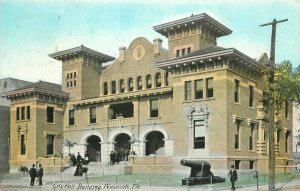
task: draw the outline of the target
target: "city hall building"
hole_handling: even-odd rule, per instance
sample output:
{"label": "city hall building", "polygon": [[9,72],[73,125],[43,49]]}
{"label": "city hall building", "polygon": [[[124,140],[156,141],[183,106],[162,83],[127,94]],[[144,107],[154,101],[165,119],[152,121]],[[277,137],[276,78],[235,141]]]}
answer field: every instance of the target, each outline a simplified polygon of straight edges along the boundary
{"label": "city hall building", "polygon": [[[10,166],[14,168],[37,161],[47,161],[58,155],[66,156],[70,153],[87,153],[91,161],[109,165],[109,153],[117,150],[120,162],[127,160],[126,153],[135,151],[134,162],[127,163],[133,173],[146,172],[148,166],[173,172],[179,169],[181,159],[197,159],[210,161],[213,171],[227,171],[232,164],[239,170],[259,169],[262,174],[268,171],[268,127],[266,111],[261,101],[268,84],[265,72],[268,68],[268,57],[264,53],[260,58],[254,59],[234,48],[223,48],[217,45],[217,39],[232,33],[231,29],[204,13],[155,26],[154,30],[168,39],[168,49],[163,48],[161,39],[157,38],[152,42],[142,37],[136,38],[126,47],[120,47],[118,59],[83,46],[49,54],[52,58],[60,61],[62,65],[62,86],[40,81],[29,87],[9,92],[4,95],[11,100],[11,143]],[[292,163],[292,113],[291,106],[287,104],[281,111],[276,111],[275,122],[276,172],[283,172],[289,170]],[[151,163],[154,157],[158,163]],[[63,164],[58,161],[55,165]],[[113,62],[107,66],[106,62]]]}

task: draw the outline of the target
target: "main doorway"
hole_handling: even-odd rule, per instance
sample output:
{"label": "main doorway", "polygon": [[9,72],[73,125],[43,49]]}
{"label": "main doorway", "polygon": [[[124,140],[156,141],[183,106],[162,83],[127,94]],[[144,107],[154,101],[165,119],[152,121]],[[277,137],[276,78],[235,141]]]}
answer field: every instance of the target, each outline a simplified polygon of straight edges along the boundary
{"label": "main doorway", "polygon": [[130,139],[131,139],[129,135],[124,133],[120,133],[122,134],[117,135],[115,139],[114,149],[118,154],[118,161],[125,161],[127,159],[126,155],[127,155],[131,148],[131,146]]}
{"label": "main doorway", "polygon": [[164,139],[164,135],[161,132],[157,131],[151,131],[146,137],[146,155],[154,154],[163,155],[164,155],[164,149],[165,143],[163,139]]}
{"label": "main doorway", "polygon": [[100,145],[101,140],[98,136],[94,135],[90,136],[87,140],[87,150],[86,154],[88,155],[89,161],[92,161],[101,162],[101,143]]}

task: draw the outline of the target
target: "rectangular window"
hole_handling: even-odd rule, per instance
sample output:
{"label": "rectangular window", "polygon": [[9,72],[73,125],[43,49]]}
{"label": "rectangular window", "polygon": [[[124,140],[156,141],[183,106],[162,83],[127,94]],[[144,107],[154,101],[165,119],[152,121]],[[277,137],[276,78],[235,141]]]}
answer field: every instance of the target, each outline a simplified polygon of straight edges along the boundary
{"label": "rectangular window", "polygon": [[240,143],[239,145],[240,140],[239,142],[240,138],[239,139],[240,135],[240,123],[242,122],[238,121],[236,123],[236,128],[235,137],[234,142],[235,140],[235,149],[239,149],[239,148]]}
{"label": "rectangular window", "polygon": [[180,55],[180,50],[176,50],[176,57],[179,57]]}
{"label": "rectangular window", "polygon": [[74,86],[76,86],[76,79],[74,79]]}
{"label": "rectangular window", "polygon": [[74,78],[76,78],[76,72],[74,72]]}
{"label": "rectangular window", "polygon": [[20,108],[18,106],[16,109],[16,119],[17,121],[20,120]]}
{"label": "rectangular window", "polygon": [[205,135],[204,120],[196,120],[198,121],[194,121],[194,149],[204,149],[205,147]]}
{"label": "rectangular window", "polygon": [[235,160],[235,169],[240,169],[240,160]]}
{"label": "rectangular window", "polygon": [[192,85],[191,81],[186,81],[185,84],[185,100],[191,100],[191,92],[192,94],[191,89],[191,85]]}
{"label": "rectangular window", "polygon": [[234,95],[234,101],[237,103],[239,103],[239,89],[240,89],[239,85],[239,81],[237,80],[235,80],[235,84]]}
{"label": "rectangular window", "polygon": [[69,81],[67,81],[67,87],[69,87]]}
{"label": "rectangular window", "polygon": [[70,87],[74,86],[73,85],[73,81],[71,79],[70,83]]}
{"label": "rectangular window", "polygon": [[206,89],[207,97],[210,98],[208,97],[213,97],[213,78],[207,78],[206,81]]}
{"label": "rectangular window", "polygon": [[96,107],[91,107],[90,110],[90,123],[96,123]]}
{"label": "rectangular window", "polygon": [[288,100],[285,100],[285,118],[288,118],[289,109],[289,105]]}
{"label": "rectangular window", "polygon": [[187,52],[187,54],[190,54],[191,52],[191,47],[188,47]]}
{"label": "rectangular window", "polygon": [[70,73],[70,79],[74,78],[72,77],[72,73]]}
{"label": "rectangular window", "polygon": [[203,80],[195,80],[195,99],[199,99],[203,98]]}
{"label": "rectangular window", "polygon": [[285,153],[288,153],[289,148],[288,143],[289,145],[289,138],[290,132],[288,131],[286,132],[285,143]]}
{"label": "rectangular window", "polygon": [[25,106],[24,106],[22,107],[21,108],[21,120],[25,120]]}
{"label": "rectangular window", "polygon": [[67,74],[67,81],[69,78],[69,74]]}
{"label": "rectangular window", "polygon": [[70,127],[72,124],[73,126],[75,122],[74,111],[75,110],[69,110],[69,123]]}
{"label": "rectangular window", "polygon": [[47,122],[50,123],[54,123],[54,107],[47,107]]}
{"label": "rectangular window", "polygon": [[54,135],[47,135],[47,155],[53,155],[54,153]]}
{"label": "rectangular window", "polygon": [[153,99],[151,100],[150,101],[150,117],[158,117],[158,99]]}
{"label": "rectangular window", "polygon": [[30,119],[30,106],[27,106],[27,112],[26,110],[27,114],[27,119]]}
{"label": "rectangular window", "polygon": [[254,161],[249,161],[249,169],[254,169]]}
{"label": "rectangular window", "polygon": [[21,135],[20,140],[20,147],[21,151],[20,149],[21,155],[25,155],[26,153],[26,148],[25,139],[25,135],[23,135],[25,134]]}
{"label": "rectangular window", "polygon": [[254,148],[254,124],[252,124],[250,125],[250,129],[249,144],[249,150],[253,150]]}
{"label": "rectangular window", "polygon": [[254,87],[250,85],[249,88],[249,107],[253,107],[254,105]]}

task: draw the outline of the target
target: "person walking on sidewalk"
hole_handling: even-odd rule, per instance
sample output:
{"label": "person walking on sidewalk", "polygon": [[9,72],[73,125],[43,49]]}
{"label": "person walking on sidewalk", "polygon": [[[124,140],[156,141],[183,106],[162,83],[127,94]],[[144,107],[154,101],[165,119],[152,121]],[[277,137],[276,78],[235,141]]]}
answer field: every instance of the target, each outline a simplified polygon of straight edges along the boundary
{"label": "person walking on sidewalk", "polygon": [[29,170],[30,178],[31,176],[30,186],[34,186],[35,177],[37,176],[37,172],[35,166],[35,164],[33,164],[31,169]]}
{"label": "person walking on sidewalk", "polygon": [[39,184],[40,185],[42,185],[43,169],[41,164],[39,164],[38,174]]}
{"label": "person walking on sidewalk", "polygon": [[235,190],[235,180],[236,182],[238,178],[237,173],[237,171],[235,169],[233,164],[231,167],[231,169],[228,174],[229,179],[230,179],[232,185],[231,190]]}

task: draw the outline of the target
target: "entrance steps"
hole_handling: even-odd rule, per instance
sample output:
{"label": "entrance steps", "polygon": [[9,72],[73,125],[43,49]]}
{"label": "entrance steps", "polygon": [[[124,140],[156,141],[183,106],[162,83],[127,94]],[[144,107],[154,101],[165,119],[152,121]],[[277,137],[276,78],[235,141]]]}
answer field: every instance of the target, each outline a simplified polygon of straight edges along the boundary
{"label": "entrance steps", "polygon": [[[108,163],[91,162],[87,165],[85,165],[83,166],[88,168],[88,176],[103,176],[116,175],[125,174],[125,172],[124,170],[126,165],[124,161],[122,161],[118,164],[112,165],[106,164]],[[75,173],[76,167],[72,167],[74,166],[70,167],[61,173],[64,174],[72,175]]]}

